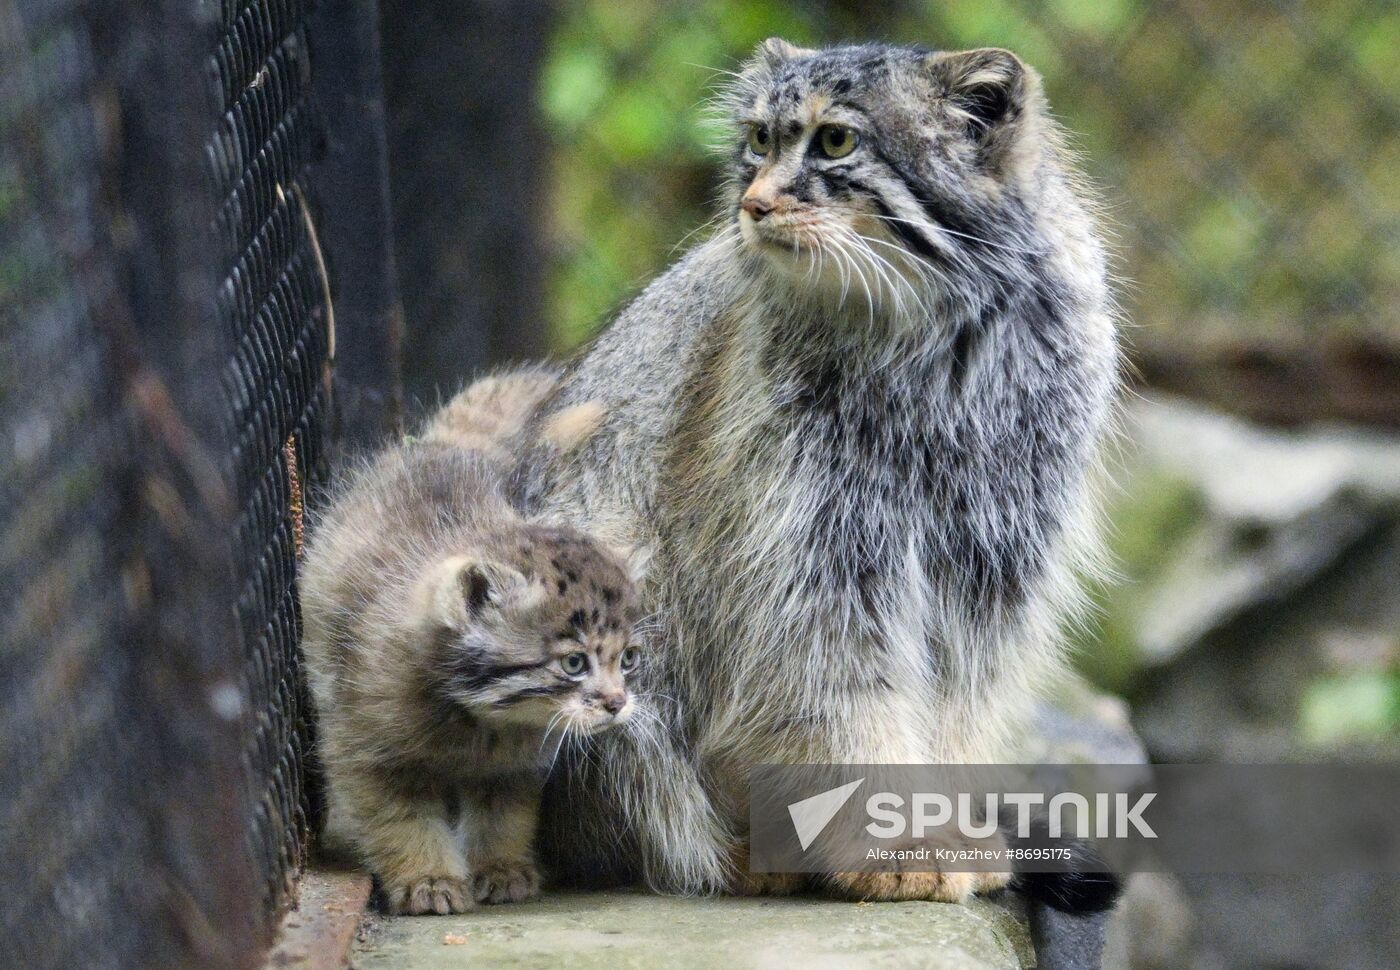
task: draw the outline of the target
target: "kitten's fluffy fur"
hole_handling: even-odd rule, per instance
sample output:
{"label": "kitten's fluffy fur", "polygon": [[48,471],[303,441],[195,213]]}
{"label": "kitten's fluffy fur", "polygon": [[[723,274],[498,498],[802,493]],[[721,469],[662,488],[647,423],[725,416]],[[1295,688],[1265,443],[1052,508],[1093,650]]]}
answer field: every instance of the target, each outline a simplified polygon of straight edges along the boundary
{"label": "kitten's fluffy fur", "polygon": [[[311,538],[302,574],[305,656],[318,713],[320,750],[329,785],[331,822],[378,876],[391,912],[461,912],[476,902],[519,901],[539,890],[533,840],[544,768],[564,740],[624,722],[636,708],[623,679],[637,657],[629,642],[638,596],[623,561],[574,529],[527,523],[505,501],[498,468],[486,453],[431,441],[394,447],[349,477],[347,488],[330,506]],[[589,421],[587,409],[558,416],[573,427]]]}
{"label": "kitten's fluffy fur", "polygon": [[[556,387],[560,373],[559,369],[537,364],[478,379],[433,415],[423,434],[424,440],[452,444],[504,464],[512,458],[503,448],[505,441],[522,429],[538,406]],[[583,440],[585,433],[577,436],[577,441]]]}

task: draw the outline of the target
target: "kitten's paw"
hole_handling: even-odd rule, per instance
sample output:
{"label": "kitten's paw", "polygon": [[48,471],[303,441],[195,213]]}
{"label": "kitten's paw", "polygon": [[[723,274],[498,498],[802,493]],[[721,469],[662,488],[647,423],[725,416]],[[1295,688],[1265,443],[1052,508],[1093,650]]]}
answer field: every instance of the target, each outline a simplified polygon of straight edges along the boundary
{"label": "kitten's paw", "polygon": [[528,861],[508,861],[492,860],[476,865],[472,879],[472,897],[478,902],[493,904],[520,902],[538,895],[540,887],[540,876],[534,864]]}
{"label": "kitten's paw", "polygon": [[422,915],[435,914],[444,915],[467,912],[475,906],[470,887],[465,880],[449,877],[425,877],[405,883],[385,887],[385,892],[390,912],[395,915]]}

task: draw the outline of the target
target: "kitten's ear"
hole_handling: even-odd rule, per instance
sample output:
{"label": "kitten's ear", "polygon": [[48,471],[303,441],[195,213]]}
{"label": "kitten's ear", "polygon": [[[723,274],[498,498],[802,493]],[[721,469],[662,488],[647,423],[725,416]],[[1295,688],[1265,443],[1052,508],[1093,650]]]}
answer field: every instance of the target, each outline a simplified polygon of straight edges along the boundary
{"label": "kitten's ear", "polygon": [[965,119],[969,136],[981,144],[995,147],[1007,141],[1011,131],[1026,114],[1039,92],[1039,76],[1010,51],[994,48],[957,52],[942,52],[929,55],[925,62],[925,68],[953,109]]}
{"label": "kitten's ear", "polygon": [[759,44],[754,53],[754,60],[764,64],[770,68],[776,67],[785,62],[815,53],[809,49],[800,48],[780,38],[770,37]]}
{"label": "kitten's ear", "polygon": [[458,630],[489,608],[503,609],[518,605],[529,596],[532,588],[526,576],[514,568],[473,555],[459,555],[442,560],[428,571],[423,584],[423,604],[428,618],[432,624]]}

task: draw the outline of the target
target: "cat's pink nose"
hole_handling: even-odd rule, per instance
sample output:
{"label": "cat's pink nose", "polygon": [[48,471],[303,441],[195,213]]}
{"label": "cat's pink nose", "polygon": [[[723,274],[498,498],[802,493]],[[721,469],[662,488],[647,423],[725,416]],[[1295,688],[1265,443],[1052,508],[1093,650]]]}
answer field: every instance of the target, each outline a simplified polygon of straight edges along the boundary
{"label": "cat's pink nose", "polygon": [[770,200],[757,196],[747,196],[742,200],[741,208],[746,212],[757,222],[773,211],[773,206]]}
{"label": "cat's pink nose", "polygon": [[621,711],[626,705],[627,701],[626,695],[621,693],[606,695],[602,700],[602,705],[607,712],[614,715]]}

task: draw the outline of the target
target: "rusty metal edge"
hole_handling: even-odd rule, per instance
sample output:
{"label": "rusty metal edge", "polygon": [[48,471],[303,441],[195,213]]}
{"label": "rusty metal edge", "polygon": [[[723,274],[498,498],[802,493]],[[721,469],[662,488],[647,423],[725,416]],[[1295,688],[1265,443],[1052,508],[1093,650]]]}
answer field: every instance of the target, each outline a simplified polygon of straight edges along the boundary
{"label": "rusty metal edge", "polygon": [[297,904],[283,919],[276,942],[264,962],[266,970],[342,970],[349,965],[351,951],[361,927],[367,918],[372,879],[367,873],[312,866],[301,875]]}

